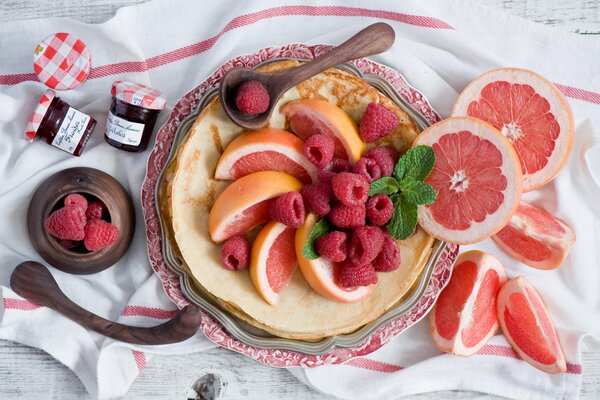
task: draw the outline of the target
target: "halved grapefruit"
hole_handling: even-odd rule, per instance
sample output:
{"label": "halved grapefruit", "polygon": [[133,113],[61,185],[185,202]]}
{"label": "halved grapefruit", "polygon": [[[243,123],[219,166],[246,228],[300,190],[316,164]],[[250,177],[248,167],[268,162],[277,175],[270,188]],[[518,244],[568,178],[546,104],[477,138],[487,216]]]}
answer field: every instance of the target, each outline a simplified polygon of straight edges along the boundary
{"label": "halved grapefruit", "polygon": [[502,250],[516,259],[534,268],[545,270],[554,269],[562,263],[575,243],[576,237],[571,228],[544,210],[522,201],[516,212],[505,227],[492,237]]}
{"label": "halved grapefruit", "polygon": [[336,141],[334,153],[334,157],[348,159],[351,163],[355,163],[360,159],[366,148],[366,145],[359,135],[356,123],[352,119],[347,113],[337,106],[325,100],[317,99],[300,99],[291,101],[281,107],[281,112],[288,118],[290,129],[303,140],[315,134],[323,134],[334,137]]}
{"label": "halved grapefruit", "polygon": [[215,200],[208,217],[208,225],[210,236],[214,242],[219,243],[236,234],[244,234],[259,225],[269,220],[269,207],[274,198],[282,194],[292,191],[298,191],[302,186],[301,182],[291,175],[276,171],[261,171],[243,177],[230,184]]}
{"label": "halved grapefruit", "polygon": [[295,249],[295,229],[290,228],[279,222],[275,221],[271,221],[260,231],[254,240],[252,247],[250,265],[250,275],[254,286],[267,303],[274,305],[277,303],[280,294],[287,285],[293,274],[297,265],[297,261]]}
{"label": "halved grapefruit", "polygon": [[280,129],[265,128],[255,131],[244,132],[233,140],[226,148],[220,158],[216,168],[215,179],[234,180],[255,172],[270,170],[283,172],[295,177],[304,183],[309,183],[317,179],[317,169],[306,158],[303,154],[303,142],[296,136],[289,132]]}
{"label": "halved grapefruit", "polygon": [[499,289],[506,281],[506,273],[501,263],[493,256],[481,251],[474,250],[460,254],[453,269],[452,276],[448,284],[441,293],[430,315],[430,331],[435,345],[442,351],[462,356],[469,356],[480,350],[496,332],[498,328],[496,305],[496,297]]}
{"label": "halved grapefruit", "polygon": [[353,288],[342,288],[335,283],[336,268],[341,266],[325,259],[321,257],[313,260],[305,258],[302,254],[303,247],[314,226],[318,220],[318,216],[313,213],[309,213],[306,217],[304,225],[297,229],[295,239],[296,255],[301,270],[306,280],[313,290],[325,297],[332,300],[349,303],[359,301],[370,293],[370,287],[364,286]]}
{"label": "halved grapefruit", "polygon": [[520,276],[509,281],[503,285],[499,292],[497,302],[498,319],[502,330],[507,340],[519,356],[536,368],[548,373],[560,373],[566,371],[566,362],[557,335],[556,330],[544,303],[537,290],[524,277]]}
{"label": "halved grapefruit", "polygon": [[438,193],[436,201],[430,205],[419,205],[418,210],[418,221],[422,228],[432,236],[445,241],[460,244],[468,244],[480,241],[499,231],[508,221],[518,206],[522,190],[522,177],[520,164],[516,152],[506,138],[488,123],[469,117],[456,117],[443,120],[433,125],[421,133],[416,139],[413,145],[425,145],[432,146],[435,156],[435,164],[429,176],[425,179]]}
{"label": "halved grapefruit", "polygon": [[571,108],[560,91],[552,83],[536,73],[528,70],[515,68],[502,68],[485,73],[477,78],[467,86],[457,99],[452,112],[452,116],[472,116],[490,123],[509,139],[518,153],[523,173],[523,191],[530,191],[543,185],[555,177],[565,164],[572,146],[574,134],[574,126]]}

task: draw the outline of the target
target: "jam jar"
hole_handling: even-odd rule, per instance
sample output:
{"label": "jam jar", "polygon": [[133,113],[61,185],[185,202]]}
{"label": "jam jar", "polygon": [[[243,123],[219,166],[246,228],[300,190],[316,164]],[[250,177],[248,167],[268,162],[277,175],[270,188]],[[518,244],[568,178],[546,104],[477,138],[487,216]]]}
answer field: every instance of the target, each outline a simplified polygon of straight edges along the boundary
{"label": "jam jar", "polygon": [[61,100],[53,90],[47,90],[40,100],[28,124],[25,134],[25,138],[32,142],[36,137],[44,140],[49,144],[75,156],[80,156],[96,124],[96,120],[90,116],[72,107],[66,102]]}
{"label": "jam jar", "polygon": [[110,145],[129,152],[140,152],[146,149],[152,134],[158,115],[166,107],[166,102],[160,92],[140,84],[126,81],[115,81],[111,88],[112,101],[106,126],[105,139]]}

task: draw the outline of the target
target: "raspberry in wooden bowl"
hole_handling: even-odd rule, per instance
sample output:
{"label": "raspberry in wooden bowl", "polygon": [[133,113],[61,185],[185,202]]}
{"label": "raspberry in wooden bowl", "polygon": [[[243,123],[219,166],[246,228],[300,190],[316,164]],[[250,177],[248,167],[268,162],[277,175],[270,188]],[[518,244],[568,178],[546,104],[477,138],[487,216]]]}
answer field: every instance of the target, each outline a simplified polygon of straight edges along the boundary
{"label": "raspberry in wooden bowl", "polygon": [[135,225],[135,213],[130,196],[120,183],[104,172],[90,168],[72,168],[57,172],[40,185],[32,197],[28,212],[28,229],[31,242],[42,258],[51,265],[68,273],[81,274],[89,274],[101,271],[116,263],[126,252],[131,242]]}

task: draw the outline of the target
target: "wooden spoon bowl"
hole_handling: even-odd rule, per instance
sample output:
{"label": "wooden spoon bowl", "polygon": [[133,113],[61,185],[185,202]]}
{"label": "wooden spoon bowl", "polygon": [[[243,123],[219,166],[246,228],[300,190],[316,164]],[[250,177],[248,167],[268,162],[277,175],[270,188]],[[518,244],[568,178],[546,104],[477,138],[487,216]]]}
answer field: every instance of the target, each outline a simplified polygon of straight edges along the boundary
{"label": "wooden spoon bowl", "polygon": [[[30,202],[27,221],[29,237],[34,247],[41,257],[51,265],[65,272],[76,274],[92,274],[103,270],[113,265],[125,254],[131,243],[135,226],[135,212],[131,198],[123,186],[111,176],[97,169],[80,167],[63,170],[51,176],[37,188]],[[120,231],[119,237],[114,244],[106,248],[91,252],[69,250],[62,246],[57,239],[50,235],[44,228],[44,221],[54,210],[61,207],[64,197],[73,193],[78,193],[91,198],[95,197],[104,203],[110,216],[110,222],[118,227]]]}

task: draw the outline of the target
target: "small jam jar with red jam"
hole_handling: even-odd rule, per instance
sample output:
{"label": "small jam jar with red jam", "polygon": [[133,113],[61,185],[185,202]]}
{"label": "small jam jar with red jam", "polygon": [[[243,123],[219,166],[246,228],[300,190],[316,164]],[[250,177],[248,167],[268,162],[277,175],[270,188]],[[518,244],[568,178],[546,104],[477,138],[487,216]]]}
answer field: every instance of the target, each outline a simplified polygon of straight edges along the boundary
{"label": "small jam jar with red jam", "polygon": [[112,102],[106,126],[105,138],[106,142],[115,147],[130,152],[140,152],[145,150],[151,137],[158,115],[166,107],[166,101],[160,92],[142,85],[126,81],[115,81],[112,86]]}
{"label": "small jam jar with red jam", "polygon": [[53,90],[47,90],[40,100],[28,124],[25,134],[25,138],[32,142],[36,137],[44,140],[49,144],[75,156],[80,156],[96,124],[96,120],[90,116],[72,107],[67,103],[61,100]]}

